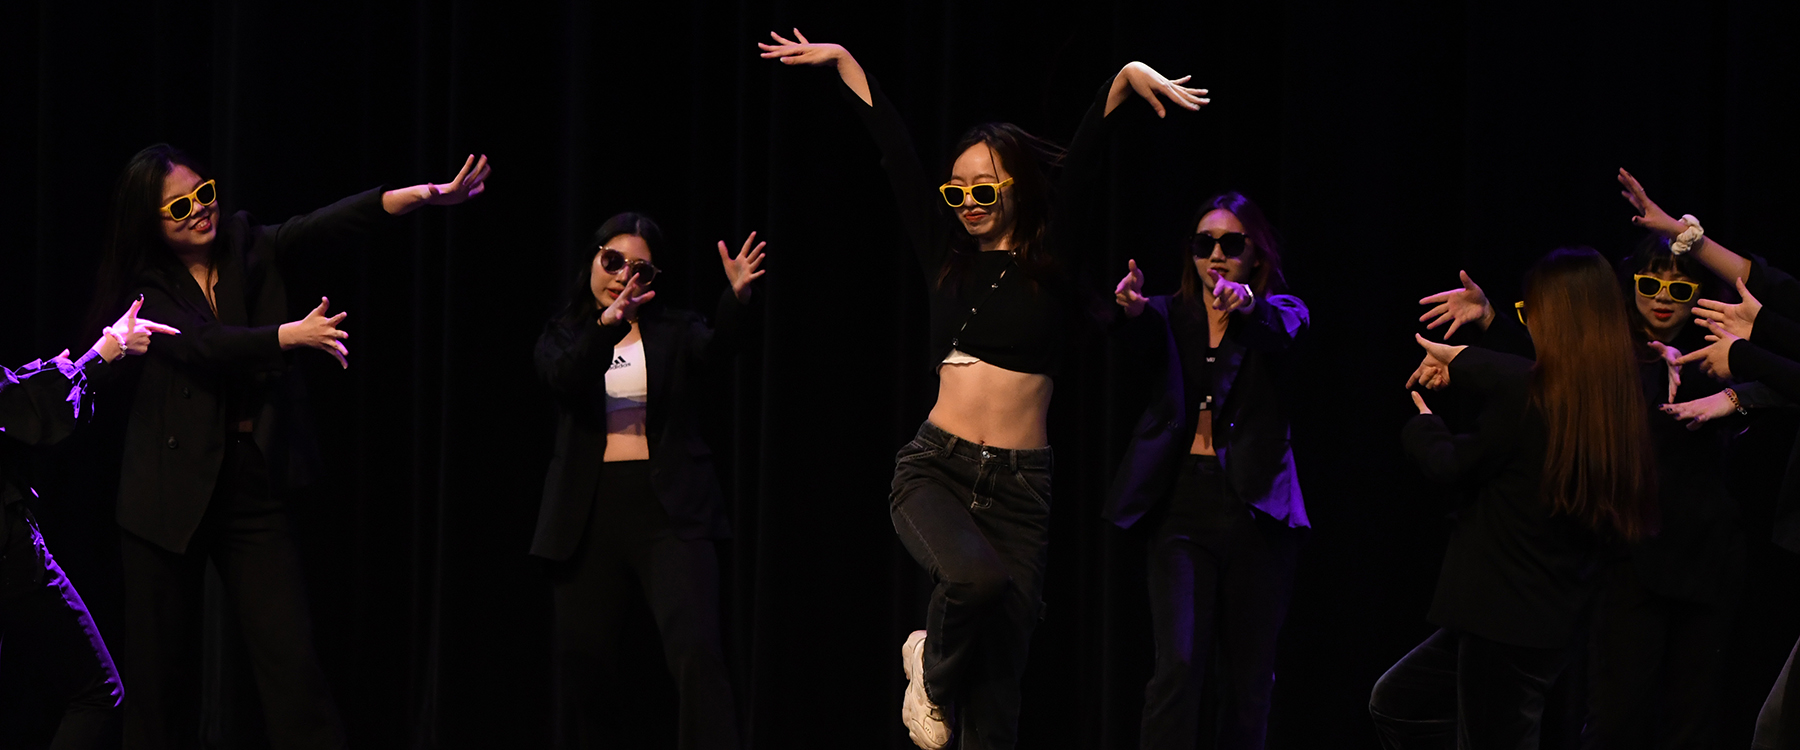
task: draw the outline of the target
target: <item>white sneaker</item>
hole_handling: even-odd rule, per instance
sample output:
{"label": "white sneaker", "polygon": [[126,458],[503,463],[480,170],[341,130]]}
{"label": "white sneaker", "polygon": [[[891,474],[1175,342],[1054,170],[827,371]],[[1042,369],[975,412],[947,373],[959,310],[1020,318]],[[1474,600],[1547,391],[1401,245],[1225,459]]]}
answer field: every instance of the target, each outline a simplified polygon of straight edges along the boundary
{"label": "white sneaker", "polygon": [[902,647],[903,672],[909,681],[903,700],[902,719],[912,741],[923,750],[940,750],[949,744],[951,731],[945,720],[945,712],[931,701],[925,691],[922,658],[926,630],[912,632]]}

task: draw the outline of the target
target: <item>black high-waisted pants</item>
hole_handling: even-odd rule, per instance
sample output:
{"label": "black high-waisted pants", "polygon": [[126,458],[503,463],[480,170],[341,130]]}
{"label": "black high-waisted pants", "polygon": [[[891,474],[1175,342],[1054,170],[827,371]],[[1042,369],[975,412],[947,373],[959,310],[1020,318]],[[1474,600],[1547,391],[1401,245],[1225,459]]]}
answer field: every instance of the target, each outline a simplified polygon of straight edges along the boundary
{"label": "black high-waisted pants", "polygon": [[623,682],[617,673],[622,647],[641,648],[641,644],[620,644],[620,633],[635,578],[653,614],[661,634],[664,657],[680,696],[678,746],[684,750],[727,750],[738,747],[737,715],[720,633],[719,574],[714,540],[679,538],[651,485],[648,460],[604,463],[596,496],[579,548],[570,559],[551,568],[554,603],[557,717],[555,745],[560,748],[593,748],[618,746],[618,722],[630,719],[607,713],[617,694],[637,687]]}
{"label": "black high-waisted pants", "polygon": [[1013,748],[1016,742],[1020,699],[1019,681],[1025,669],[1030,639],[1042,612],[1042,588],[1047,556],[1052,458],[1051,449],[1011,450],[985,447],[965,441],[927,422],[898,454],[890,498],[890,518],[903,545],[936,582],[927,609],[923,660],[927,693],[935,703],[952,708],[956,738],[962,749]]}
{"label": "black high-waisted pants", "polygon": [[200,730],[202,611],[206,563],[210,559],[218,569],[229,604],[238,617],[257,685],[272,748],[345,748],[344,730],[314,648],[300,560],[284,506],[271,495],[265,459],[248,434],[234,433],[227,438],[224,458],[213,497],[185,552],[174,553],[128,532],[121,532],[129,651],[123,666],[133,693],[126,707],[126,749],[188,748],[199,744]]}

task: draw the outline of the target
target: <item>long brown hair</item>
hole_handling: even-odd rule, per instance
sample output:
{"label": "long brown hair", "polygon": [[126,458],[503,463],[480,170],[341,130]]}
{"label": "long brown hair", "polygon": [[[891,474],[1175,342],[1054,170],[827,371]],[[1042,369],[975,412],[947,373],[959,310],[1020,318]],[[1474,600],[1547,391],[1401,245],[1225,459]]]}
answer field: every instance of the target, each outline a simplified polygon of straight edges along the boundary
{"label": "long brown hair", "polygon": [[[1224,210],[1235,216],[1244,227],[1244,233],[1248,241],[1244,261],[1258,263],[1249,285],[1256,295],[1261,296],[1270,291],[1281,293],[1288,291],[1282,269],[1282,257],[1274,228],[1259,207],[1249,198],[1240,192],[1228,191],[1214,196],[1201,204],[1189,226],[1197,226],[1205,216],[1215,210]],[[1184,242],[1181,247],[1183,275],[1179,295],[1190,302],[1198,298],[1204,286],[1199,272],[1195,267],[1188,244]]]}
{"label": "long brown hair", "polygon": [[1631,542],[1655,532],[1656,478],[1645,401],[1640,384],[1627,306],[1609,263],[1592,248],[1576,247],[1555,250],[1533,265],[1525,279],[1526,322],[1538,356],[1530,389],[1530,401],[1544,417],[1548,433],[1542,492],[1554,511],[1576,517],[1598,532],[1609,530]]}

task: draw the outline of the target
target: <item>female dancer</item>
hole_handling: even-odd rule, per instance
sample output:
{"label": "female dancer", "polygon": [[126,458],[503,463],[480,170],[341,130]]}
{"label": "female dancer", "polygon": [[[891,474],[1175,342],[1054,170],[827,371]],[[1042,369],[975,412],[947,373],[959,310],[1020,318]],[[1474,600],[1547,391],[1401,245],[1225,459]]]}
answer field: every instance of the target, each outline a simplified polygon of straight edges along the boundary
{"label": "female dancer", "polygon": [[1239,193],[1223,193],[1201,204],[1195,233],[1187,246],[1180,293],[1144,298],[1143,275],[1133,260],[1114,297],[1129,319],[1122,332],[1135,350],[1149,355],[1160,394],[1144,412],[1110,491],[1102,516],[1124,529],[1147,517],[1152,522],[1148,567],[1157,670],[1146,689],[1140,746],[1146,748],[1195,748],[1205,663],[1218,633],[1225,710],[1218,748],[1263,748],[1274,676],[1276,642],[1289,602],[1302,531],[1308,523],[1289,444],[1287,389],[1293,363],[1287,354],[1309,325],[1308,308],[1286,290],[1272,228],[1254,203]]}
{"label": "female dancer", "polygon": [[[112,658],[81,597],[48,550],[25,499],[37,495],[30,485],[30,449],[62,441],[94,411],[94,394],[115,374],[113,364],[126,355],[144,355],[152,333],[178,334],[178,330],[135,316],[143,303],[139,299],[78,359],[70,360],[66,350],[50,361],[35,361],[15,371],[0,366],[0,645],[13,646],[2,662],[10,670],[23,665],[40,674],[34,682],[61,713],[50,747],[71,750],[116,747],[123,691]],[[16,740],[9,731],[0,731],[0,746]]]}
{"label": "female dancer", "polygon": [[184,747],[194,742],[199,720],[199,616],[206,562],[215,563],[243,629],[273,747],[343,747],[346,739],[313,648],[298,558],[282,503],[272,495],[264,453],[279,415],[270,399],[288,362],[283,352],[307,347],[326,351],[347,367],[343,313],[328,317],[326,299],[300,320],[286,321],[289,303],[276,266],[426,204],[454,205],[482,192],[489,167],[471,156],[455,180],[383,192],[376,188],[276,225],[256,225],[244,211],[226,215],[214,209],[219,187],[192,158],[171,146],[159,143],[132,156],[116,184],[98,304],[141,293],[147,315],[183,330],[146,356],[127,427],[117,518],[120,523],[130,655],[126,665],[134,696],[126,712],[126,748]]}
{"label": "female dancer", "polygon": [[763,246],[752,233],[735,257],[719,242],[719,257],[730,283],[718,301],[715,332],[695,313],[649,305],[658,273],[652,255],[664,243],[659,227],[646,216],[627,212],[610,218],[595,232],[595,255],[578,277],[569,307],[547,324],[536,346],[537,371],[557,396],[559,410],[556,449],[550,465],[531,554],[556,562],[553,575],[558,747],[601,747],[610,744],[608,723],[618,719],[599,714],[614,691],[621,610],[636,578],[661,629],[666,664],[679,689],[680,748],[736,748],[737,716],[720,638],[715,540],[729,537],[728,518],[709,452],[700,438],[700,375],[731,357],[744,325],[753,281],[762,276]]}
{"label": "female dancer", "polygon": [[1647,419],[1624,303],[1608,263],[1596,252],[1582,248],[1554,251],[1532,267],[1526,278],[1525,322],[1536,350],[1537,362],[1472,347],[1451,347],[1415,337],[1456,382],[1476,389],[1485,399],[1475,434],[1453,435],[1413,391],[1418,413],[1405,430],[1407,452],[1436,480],[1474,482],[1474,501],[1459,509],[1429,617],[1440,629],[1385,673],[1373,689],[1369,708],[1385,747],[1534,748],[1547,689],[1564,667],[1582,621],[1598,547],[1604,539],[1638,540],[1652,528],[1655,479]]}
{"label": "female dancer", "polygon": [[[897,456],[889,511],[902,543],[935,580],[924,631],[913,632],[902,647],[903,668],[909,680],[901,715],[915,744],[932,750],[948,744],[955,721],[964,748],[1011,748],[1016,742],[1019,690],[1030,638],[1041,609],[1041,587],[1047,547],[1051,453],[1047,443],[1047,414],[1054,374],[1077,309],[1056,254],[1068,251],[1056,238],[1049,168],[1055,148],[1008,123],[977,125],[961,137],[946,179],[934,187],[916,154],[902,120],[879,86],[841,45],[809,43],[796,29],[794,42],[773,33],[761,56],[788,64],[835,66],[848,104],[859,113],[882,152],[908,237],[930,286],[932,361],[940,386],[936,403],[916,436]],[[1103,86],[1076,135],[1056,191],[1061,199],[1090,176],[1104,121],[1133,91],[1163,114],[1158,95],[1193,111],[1205,103],[1204,90],[1187,88],[1134,61]],[[961,231],[950,229],[940,199],[953,211]]]}

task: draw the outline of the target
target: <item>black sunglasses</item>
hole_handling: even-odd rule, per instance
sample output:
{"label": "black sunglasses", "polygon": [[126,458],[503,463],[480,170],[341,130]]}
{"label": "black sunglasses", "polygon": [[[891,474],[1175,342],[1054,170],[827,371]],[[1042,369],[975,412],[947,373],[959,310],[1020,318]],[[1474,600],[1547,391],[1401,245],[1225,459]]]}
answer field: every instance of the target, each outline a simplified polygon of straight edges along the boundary
{"label": "black sunglasses", "polygon": [[1209,257],[1216,244],[1227,258],[1234,258],[1241,256],[1248,245],[1248,238],[1244,233],[1228,232],[1216,238],[1204,233],[1197,233],[1192,236],[1189,242],[1190,251],[1194,257]]}
{"label": "black sunglasses", "polygon": [[649,287],[661,271],[648,261],[640,260],[629,260],[619,251],[602,247],[600,255],[600,262],[601,268],[604,272],[615,276],[628,267],[632,270],[627,276],[635,275],[640,286]]}

